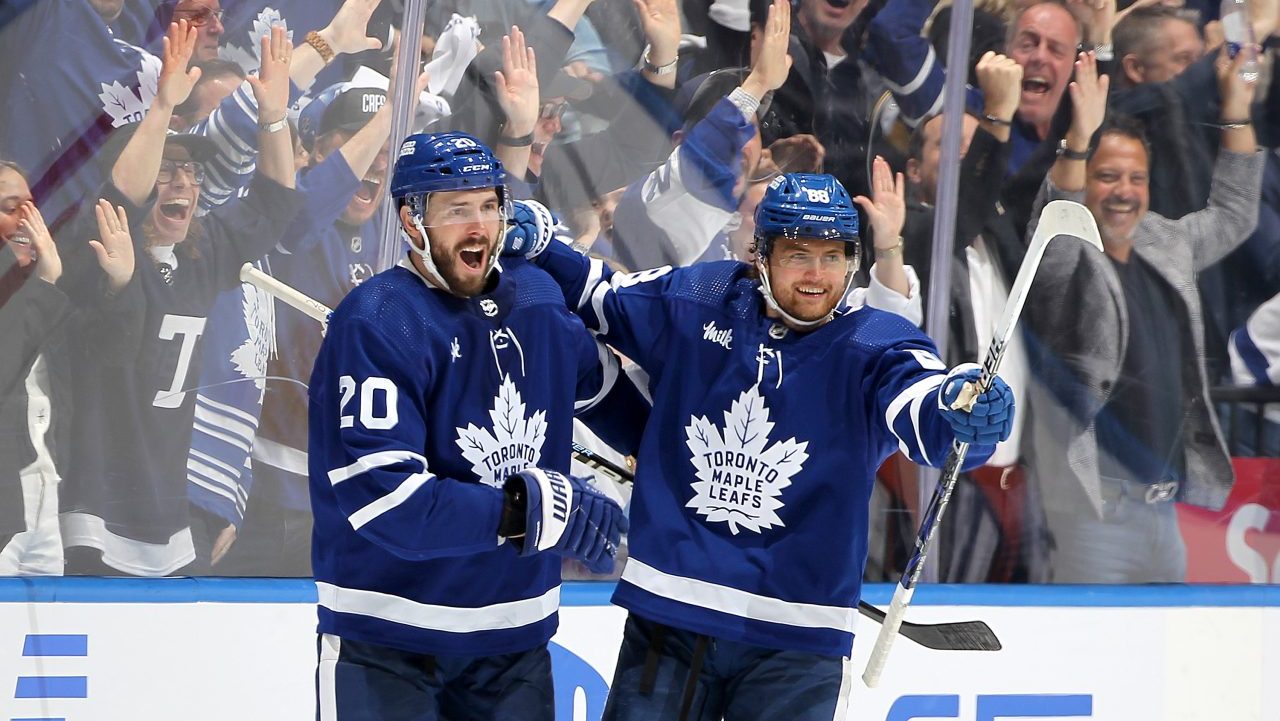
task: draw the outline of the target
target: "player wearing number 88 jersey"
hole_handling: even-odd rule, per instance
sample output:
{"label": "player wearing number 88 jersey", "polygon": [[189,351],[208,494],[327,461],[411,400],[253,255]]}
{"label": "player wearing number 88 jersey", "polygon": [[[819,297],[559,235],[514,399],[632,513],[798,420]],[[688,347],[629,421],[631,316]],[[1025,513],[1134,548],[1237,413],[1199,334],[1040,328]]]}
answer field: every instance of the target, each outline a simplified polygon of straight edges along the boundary
{"label": "player wearing number 88 jersey", "polygon": [[[645,415],[642,398],[619,371],[618,359],[593,340],[581,322],[566,309],[558,286],[524,259],[496,265],[505,196],[502,166],[479,141],[460,133],[410,136],[401,147],[391,184],[409,252],[399,265],[357,286],[335,310],[311,376],[309,402],[309,478],[315,523],[313,566],[319,594],[319,709],[334,709],[336,719],[497,718],[550,719],[552,714],[548,641],[556,628],[561,556],[577,557],[600,570],[610,570],[625,520],[616,504],[568,474],[574,412],[590,423],[614,443],[633,448]],[[389,668],[406,677],[398,681],[384,672]]]}
{"label": "player wearing number 88 jersey", "polygon": [[[786,717],[792,721],[843,718],[850,675],[843,669],[850,652],[868,540],[868,500],[877,466],[897,448],[919,463],[941,466],[955,437],[981,442],[970,453],[974,464],[989,455],[1011,409],[997,393],[982,395],[971,414],[950,406],[965,369],[949,375],[929,339],[902,317],[869,307],[848,307],[842,302],[858,259],[858,226],[852,200],[831,176],[786,174],[771,182],[756,212],[756,263],[715,262],[622,275],[558,242],[509,242],[555,278],[588,327],[639,365],[649,376],[655,422],[647,425],[638,454],[628,561],[612,601],[630,611],[604,717],[608,721],[663,719],[761,721]],[[887,165],[874,178],[875,199],[859,199],[881,238],[896,238],[905,214],[900,181],[886,181]],[[538,228],[517,218],[519,235]]]}

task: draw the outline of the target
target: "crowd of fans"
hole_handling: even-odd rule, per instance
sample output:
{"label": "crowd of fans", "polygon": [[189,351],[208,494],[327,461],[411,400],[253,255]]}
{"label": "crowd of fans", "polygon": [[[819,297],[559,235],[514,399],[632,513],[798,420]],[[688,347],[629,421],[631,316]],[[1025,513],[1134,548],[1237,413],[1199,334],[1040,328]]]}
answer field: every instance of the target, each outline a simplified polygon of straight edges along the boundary
{"label": "crowd of fans", "polygon": [[[496,150],[515,196],[547,204],[580,246],[629,270],[753,256],[753,212],[767,184],[781,172],[831,172],[854,196],[866,194],[877,157],[907,177],[909,209],[900,249],[910,267],[907,297],[927,292],[942,149],[942,100],[951,8],[928,0],[791,0],[670,0],[428,0],[421,36],[422,75],[394,78],[397,54],[418,44],[417,29],[401,33],[401,0],[27,0],[0,8],[0,478],[0,574],[309,575],[306,384],[324,327],[238,278],[246,261],[333,308],[353,287],[404,255],[383,243],[394,87],[414,83],[413,129],[466,130]],[[1230,53],[1214,6],[1140,0],[981,0],[974,11],[951,283],[947,365],[976,360],[987,345],[1043,203],[1060,196],[1085,202],[1100,225],[1106,253],[1070,241],[1052,244],[1001,372],[1019,398],[1015,433],[984,466],[964,475],[942,529],[939,578],[967,582],[1180,582],[1187,570],[1174,502],[1220,508],[1234,480],[1220,419],[1207,389],[1219,384],[1270,385],[1280,374],[1280,309],[1266,302],[1280,291],[1280,132],[1268,42],[1280,25],[1280,0],[1249,0],[1254,47]],[[869,580],[894,579],[907,559],[919,514],[915,467],[899,456],[884,464],[875,495]],[[738,90],[760,103],[752,118],[728,97]],[[875,247],[864,217],[864,254]],[[1261,72],[1244,65],[1257,52]]]}

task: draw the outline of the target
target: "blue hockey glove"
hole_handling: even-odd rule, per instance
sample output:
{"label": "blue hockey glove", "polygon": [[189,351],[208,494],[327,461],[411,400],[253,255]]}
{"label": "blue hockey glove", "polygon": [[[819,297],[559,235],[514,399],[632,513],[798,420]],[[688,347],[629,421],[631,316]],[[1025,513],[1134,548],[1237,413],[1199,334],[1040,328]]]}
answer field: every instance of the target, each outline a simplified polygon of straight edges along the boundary
{"label": "blue hockey glove", "polygon": [[[997,375],[990,391],[973,398],[961,398],[966,383],[972,383],[975,389],[982,370],[977,364],[961,364],[950,371],[942,384],[939,395],[939,407],[942,414],[950,424],[958,441],[976,445],[993,445],[1008,438],[1011,432],[1015,406],[1013,394],[1008,385]],[[965,390],[964,395],[968,396],[970,392]]]}
{"label": "blue hockey glove", "polygon": [[557,223],[551,212],[540,203],[530,200],[513,201],[513,215],[506,235],[502,255],[523,255],[528,258],[534,258],[545,249],[554,237],[554,231]]}
{"label": "blue hockey glove", "polygon": [[628,530],[628,522],[617,503],[591,486],[586,480],[545,469],[529,468],[510,476],[503,486],[508,495],[524,495],[524,535],[521,556],[527,556],[540,551],[550,551],[581,560],[592,573],[611,573],[621,535]]}

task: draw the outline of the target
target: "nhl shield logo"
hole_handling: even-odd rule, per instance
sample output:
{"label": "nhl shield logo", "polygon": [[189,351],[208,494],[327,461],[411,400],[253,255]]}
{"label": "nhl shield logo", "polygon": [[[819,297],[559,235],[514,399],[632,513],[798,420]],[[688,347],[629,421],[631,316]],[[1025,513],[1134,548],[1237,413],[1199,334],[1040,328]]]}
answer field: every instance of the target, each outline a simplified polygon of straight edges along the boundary
{"label": "nhl shield logo", "polygon": [[486,298],[480,301],[480,308],[485,315],[489,317],[493,317],[497,315],[498,311],[498,305],[494,300]]}

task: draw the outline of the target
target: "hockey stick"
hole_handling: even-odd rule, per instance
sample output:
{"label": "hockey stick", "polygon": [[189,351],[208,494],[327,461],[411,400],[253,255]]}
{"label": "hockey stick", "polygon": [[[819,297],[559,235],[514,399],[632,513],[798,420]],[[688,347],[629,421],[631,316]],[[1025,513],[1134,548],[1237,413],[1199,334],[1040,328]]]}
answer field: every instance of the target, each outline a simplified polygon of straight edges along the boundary
{"label": "hockey stick", "polygon": [[[918,624],[900,621],[897,632],[925,647],[937,650],[999,650],[1001,644],[986,623],[979,621],[935,624]],[[259,270],[247,262],[242,268],[240,277],[243,282],[247,282],[281,300],[318,321],[326,323],[331,312],[326,306]],[[632,472],[596,454],[575,441],[572,446],[574,455],[585,464],[602,471],[624,483],[631,483],[635,480]],[[886,613],[860,599],[858,611],[879,622],[883,622]]]}
{"label": "hockey stick", "polygon": [[[922,624],[902,622],[897,633],[921,645],[934,650],[999,650],[1002,644],[984,621],[967,621],[935,624]],[[575,441],[572,445],[576,459],[625,483],[634,483],[634,477],[632,472],[600,456]],[[886,616],[885,612],[866,602],[859,599],[858,608],[860,613],[882,624]]]}
{"label": "hockey stick", "polygon": [[[1090,211],[1081,204],[1058,199],[1045,205],[1009,295],[1005,308],[986,354],[977,390],[985,394],[991,387],[1022,310],[1030,287],[1048,243],[1058,236],[1071,236],[1082,239],[1099,250],[1103,250],[1095,221]],[[904,616],[923,568],[923,563],[955,486],[958,474],[968,452],[968,444],[955,441],[951,449],[917,535],[915,553],[909,561],[897,587],[862,677],[868,687],[876,686],[882,673],[899,626],[904,623]]]}
{"label": "hockey stick", "polygon": [[240,281],[251,284],[277,298],[294,308],[327,326],[328,320],[332,311],[325,305],[260,270],[251,263],[246,263],[241,267],[240,276]]}

